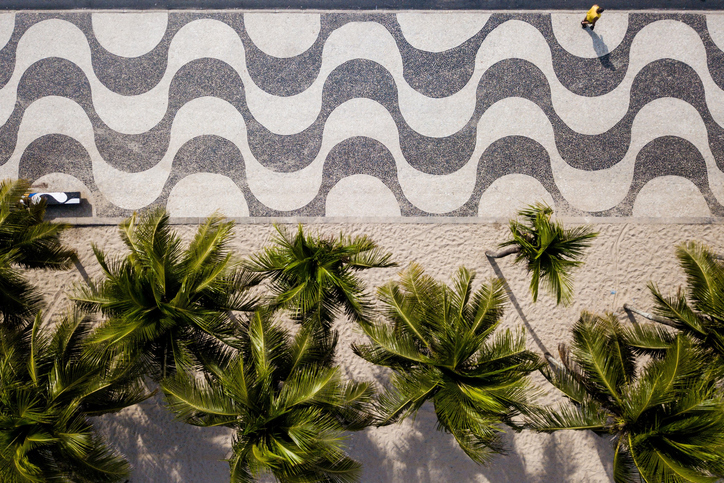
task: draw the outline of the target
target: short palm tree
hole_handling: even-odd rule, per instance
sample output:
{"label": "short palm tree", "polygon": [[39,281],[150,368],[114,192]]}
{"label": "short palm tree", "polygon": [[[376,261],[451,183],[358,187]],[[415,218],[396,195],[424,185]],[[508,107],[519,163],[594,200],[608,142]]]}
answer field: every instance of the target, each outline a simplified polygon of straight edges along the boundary
{"label": "short palm tree", "polygon": [[336,316],[343,312],[354,321],[366,323],[371,304],[363,283],[354,272],[375,268],[397,266],[391,259],[391,254],[382,252],[374,242],[365,236],[351,238],[341,234],[337,238],[305,235],[301,224],[294,235],[278,225],[274,244],[253,257],[247,265],[250,270],[260,273],[270,280],[274,297],[272,305],[289,310],[292,318],[298,322],[313,323],[329,328]]}
{"label": "short palm tree", "polygon": [[211,367],[203,378],[181,371],[161,384],[171,407],[180,419],[197,426],[226,426],[235,430],[230,464],[231,482],[248,482],[265,473],[271,473],[279,482],[354,482],[360,465],[345,454],[342,444],[344,430],[360,430],[370,423],[369,407],[372,395],[369,384],[343,383],[338,368],[332,367],[331,358],[335,342],[327,332],[318,327],[304,326],[294,338],[271,322],[272,314],[260,309],[242,327],[241,343],[238,354],[223,364]]}
{"label": "short palm tree", "polygon": [[12,326],[28,320],[37,312],[41,302],[41,297],[19,270],[20,268],[65,269],[72,265],[76,252],[63,246],[58,236],[68,226],[43,221],[46,205],[44,199],[37,203],[30,202],[25,196],[31,184],[23,180],[12,181],[5,180],[0,183],[0,322]]}
{"label": "short palm tree", "polygon": [[386,308],[387,323],[381,322],[362,327],[372,342],[367,345],[356,345],[352,347],[358,355],[375,364],[391,368],[394,372],[389,389],[379,398],[379,425],[391,424],[417,412],[426,401],[433,401],[440,427],[452,434],[466,454],[478,463],[485,463],[491,455],[502,451],[499,435],[503,424],[516,426],[515,417],[528,411],[533,392],[527,376],[539,367],[539,357],[526,349],[524,332],[513,333],[509,330],[494,333],[502,316],[505,294],[500,280],[494,280],[473,293],[474,274],[460,267],[452,288],[425,275],[419,266],[413,264],[403,273],[400,281],[390,283],[379,289],[379,295]]}
{"label": "short palm tree", "polygon": [[120,234],[130,253],[121,258],[110,258],[94,245],[93,250],[105,276],[101,281],[91,280],[88,285],[79,287],[72,299],[84,310],[100,311],[107,319],[94,334],[95,343],[108,349],[126,351],[140,366],[141,370],[158,381],[182,366],[197,366],[209,358],[226,357],[227,347],[225,340],[235,332],[230,312],[252,310],[256,300],[248,295],[248,289],[256,283],[255,277],[235,265],[228,244],[233,224],[212,216],[202,224],[186,249],[182,249],[182,241],[169,225],[169,216],[162,210],[154,210],[139,218],[135,214],[120,225]]}
{"label": "short palm tree", "polygon": [[566,229],[559,223],[551,220],[553,210],[549,206],[538,203],[522,210],[517,214],[522,221],[515,219],[510,221],[511,239],[498,245],[505,250],[497,253],[487,251],[486,256],[490,258],[500,258],[516,253],[515,263],[524,262],[531,277],[530,288],[534,302],[537,301],[541,280],[552,295],[556,296],[556,304],[571,302],[573,290],[571,270],[580,265],[585,249],[591,245],[591,239],[599,234],[586,226]]}
{"label": "short palm tree", "polygon": [[573,341],[570,351],[564,344],[559,348],[561,362],[548,356],[550,367],[542,372],[552,384],[563,392],[570,403],[555,409],[540,409],[532,418],[532,427],[540,431],[573,430],[589,430],[601,435],[610,435],[615,449],[613,465],[614,479],[617,483],[641,481],[651,483],[668,482],[672,483],[713,481],[724,475],[724,396],[712,378],[706,377],[702,370],[708,361],[684,334],[671,335],[668,347],[661,349],[656,357],[636,361],[643,339],[661,339],[660,327],[642,325],[624,328],[612,314],[602,317],[584,313],[573,328]]}
{"label": "short palm tree", "polygon": [[686,290],[679,289],[675,296],[668,297],[663,295],[656,284],[648,283],[655,302],[654,315],[644,312],[626,304],[625,308],[633,312],[687,334],[702,348],[724,362],[724,262],[705,246],[694,241],[677,246],[676,253],[687,279]]}
{"label": "short palm tree", "polygon": [[7,483],[37,483],[53,481],[90,483],[122,481],[128,476],[129,466],[125,459],[109,447],[95,431],[88,417],[119,410],[139,402],[147,397],[144,386],[138,381],[128,377],[119,363],[100,367],[83,349],[91,330],[91,320],[76,313],[66,316],[54,329],[41,328],[41,318],[38,313],[33,323],[17,330],[4,330],[0,346],[0,481]]}

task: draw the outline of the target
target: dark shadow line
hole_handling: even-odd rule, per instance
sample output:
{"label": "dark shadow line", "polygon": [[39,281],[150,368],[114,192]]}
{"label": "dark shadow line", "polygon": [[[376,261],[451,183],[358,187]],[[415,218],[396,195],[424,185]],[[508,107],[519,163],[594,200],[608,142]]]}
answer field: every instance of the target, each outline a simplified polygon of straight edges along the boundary
{"label": "dark shadow line", "polygon": [[626,314],[628,318],[631,323],[637,325],[638,323],[633,313],[626,307],[624,307],[624,311]]}
{"label": "dark shadow line", "polygon": [[87,285],[90,285],[90,280],[88,275],[82,264],[78,258],[79,257],[74,257],[73,262],[76,268]]}
{"label": "dark shadow line", "polygon": [[503,283],[504,288],[511,302],[536,344],[544,355],[549,352],[529,322],[515,296],[505,277],[495,259],[487,257],[496,275]]}
{"label": "dark shadow line", "polygon": [[591,38],[594,50],[598,56],[598,60],[604,68],[611,70],[616,70],[615,66],[611,63],[610,58],[610,51],[608,47],[605,43],[602,37],[589,28],[585,28],[586,32],[588,33]]}

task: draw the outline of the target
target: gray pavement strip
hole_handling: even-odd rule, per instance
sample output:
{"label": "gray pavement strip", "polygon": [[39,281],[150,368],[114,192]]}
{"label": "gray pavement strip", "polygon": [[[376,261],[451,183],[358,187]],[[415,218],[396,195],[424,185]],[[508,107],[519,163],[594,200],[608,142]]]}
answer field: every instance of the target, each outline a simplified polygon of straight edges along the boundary
{"label": "gray pavement strip", "polygon": [[[291,9],[348,10],[515,10],[588,10],[595,0],[353,0],[190,0],[0,0],[0,9],[14,10],[97,9],[205,9]],[[632,10],[724,10],[724,0],[601,0],[600,5],[607,9]]]}

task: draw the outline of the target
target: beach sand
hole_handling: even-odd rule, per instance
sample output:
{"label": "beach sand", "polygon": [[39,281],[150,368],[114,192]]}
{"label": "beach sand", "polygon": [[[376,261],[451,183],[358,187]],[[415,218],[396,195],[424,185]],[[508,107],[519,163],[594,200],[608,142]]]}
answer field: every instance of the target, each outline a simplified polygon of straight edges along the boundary
{"label": "beach sand", "polygon": [[[616,313],[625,322],[624,302],[647,310],[653,305],[646,284],[651,281],[657,282],[664,293],[671,294],[686,281],[673,252],[676,244],[690,240],[702,241],[719,253],[724,253],[724,224],[622,223],[593,225],[600,233],[588,253],[585,265],[575,271],[575,300],[569,307],[557,307],[550,295],[542,294],[534,305],[528,289],[529,280],[523,265],[513,265],[513,257],[489,262],[483,253],[505,239],[509,231],[505,224],[431,224],[385,223],[311,224],[306,229],[330,234],[367,235],[393,254],[400,267],[362,273],[371,290],[397,277],[397,273],[410,262],[416,262],[437,279],[448,281],[460,264],[476,271],[478,283],[492,276],[505,278],[511,300],[504,317],[503,327],[526,327],[529,348],[540,353],[545,349],[556,355],[558,343],[569,340],[569,330],[582,310]],[[612,482],[611,466],[613,454],[609,440],[586,432],[561,432],[551,435],[509,432],[504,436],[509,454],[494,457],[488,466],[477,466],[459,449],[451,436],[437,430],[433,407],[428,402],[415,418],[390,427],[371,429],[349,436],[348,453],[362,464],[361,482],[488,482],[499,483],[544,482]],[[224,460],[230,448],[230,431],[223,428],[197,428],[174,421],[161,396],[121,412],[96,419],[99,428],[133,465],[132,483],[199,482],[228,482],[228,464]],[[91,241],[107,253],[123,253],[123,247],[115,226],[77,227],[66,231],[64,241],[78,250],[82,270],[92,277],[100,276],[100,269],[89,247]],[[339,321],[338,361],[347,377],[383,383],[386,373],[354,355],[349,344],[364,339],[358,327],[346,321]],[[82,283],[81,270],[75,269],[64,272],[33,272],[30,277],[40,285],[46,297],[50,314],[62,311],[67,303],[66,293],[76,283]],[[247,256],[262,247],[275,232],[270,224],[238,224],[233,246],[239,256]],[[535,380],[546,390],[542,402],[553,404],[562,399],[539,375]],[[174,227],[187,239],[195,232],[195,226],[181,225]]]}

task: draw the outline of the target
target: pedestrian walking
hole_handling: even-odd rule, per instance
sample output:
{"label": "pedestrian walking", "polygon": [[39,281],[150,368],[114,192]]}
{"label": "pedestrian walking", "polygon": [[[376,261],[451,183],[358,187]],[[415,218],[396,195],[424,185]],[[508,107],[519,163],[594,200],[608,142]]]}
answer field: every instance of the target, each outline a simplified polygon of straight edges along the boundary
{"label": "pedestrian walking", "polygon": [[583,21],[581,22],[582,28],[585,28],[590,25],[590,29],[593,30],[596,22],[601,16],[604,11],[605,10],[597,5],[593,5],[589,10],[586,15]]}

